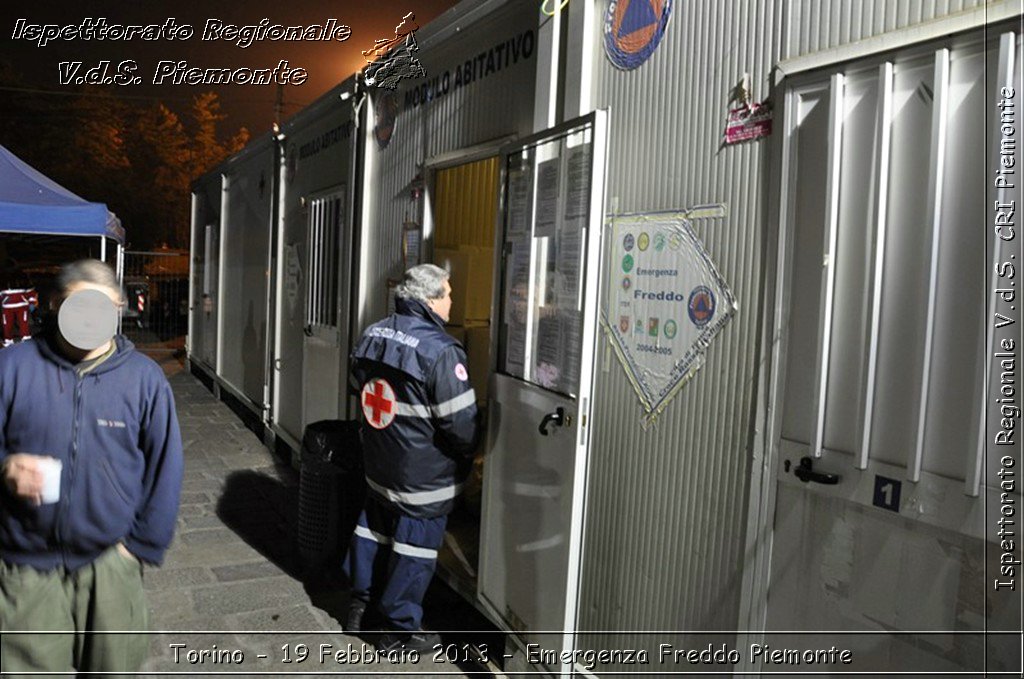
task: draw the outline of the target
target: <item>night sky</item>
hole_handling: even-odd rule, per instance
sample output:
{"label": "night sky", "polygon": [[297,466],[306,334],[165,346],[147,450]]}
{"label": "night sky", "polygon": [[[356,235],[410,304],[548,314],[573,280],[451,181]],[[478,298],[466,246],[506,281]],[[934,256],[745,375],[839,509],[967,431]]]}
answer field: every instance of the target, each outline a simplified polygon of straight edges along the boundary
{"label": "night sky", "polygon": [[[190,68],[272,68],[285,58],[291,68],[305,68],[309,77],[303,84],[284,86],[284,120],[365,64],[360,51],[372,48],[376,39],[391,37],[405,14],[411,11],[421,27],[457,3],[453,0],[358,1],[352,0],[285,2],[278,0],[216,0],[188,5],[164,1],[150,2],[101,0],[82,2],[55,2],[44,0],[29,3],[4,2],[0,8],[0,27],[4,36],[0,64],[22,78],[25,87],[42,90],[74,91],[74,85],[62,86],[59,81],[60,61],[82,61],[81,74],[101,60],[111,60],[112,67],[126,60],[134,60],[141,83],[116,87],[121,96],[159,100],[181,114],[187,108],[193,94],[211,89],[219,94],[224,112],[230,116],[222,124],[229,133],[244,125],[256,136],[269,128],[274,119],[275,85],[152,85],[159,60],[187,61]],[[13,38],[19,18],[30,24],[81,25],[84,19],[102,17],[110,24],[136,25],[163,24],[172,17],[178,25],[191,25],[195,34],[188,40],[109,40],[57,39],[42,47],[34,41]],[[284,26],[324,25],[330,18],[351,27],[351,36],[346,41],[261,41],[243,49],[230,40],[203,41],[207,19],[221,19],[227,24],[258,25],[263,18]]]}

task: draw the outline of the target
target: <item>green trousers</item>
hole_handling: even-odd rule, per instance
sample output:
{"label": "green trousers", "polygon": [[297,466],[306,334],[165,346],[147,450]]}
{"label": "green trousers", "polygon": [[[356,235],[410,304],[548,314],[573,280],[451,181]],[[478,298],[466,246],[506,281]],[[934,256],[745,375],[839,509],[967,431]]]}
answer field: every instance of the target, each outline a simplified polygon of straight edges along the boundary
{"label": "green trousers", "polygon": [[[115,547],[107,550],[92,563],[70,573],[62,568],[42,573],[30,567],[0,563],[0,669],[5,677],[18,672],[69,672],[71,677],[77,671],[137,672],[148,655],[148,612],[142,585],[142,566],[137,560],[124,557]],[[48,633],[18,633],[27,631]]]}

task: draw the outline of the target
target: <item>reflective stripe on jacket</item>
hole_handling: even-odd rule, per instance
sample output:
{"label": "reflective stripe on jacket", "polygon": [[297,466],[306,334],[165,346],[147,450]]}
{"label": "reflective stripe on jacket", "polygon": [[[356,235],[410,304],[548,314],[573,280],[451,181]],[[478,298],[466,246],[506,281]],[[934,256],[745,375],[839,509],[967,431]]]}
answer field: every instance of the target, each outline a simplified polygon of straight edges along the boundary
{"label": "reflective stripe on jacket", "polygon": [[359,401],[363,415],[362,435],[367,483],[371,492],[406,515],[422,518],[436,517],[449,513],[461,488],[477,442],[479,428],[475,394],[469,384],[465,351],[457,341],[445,332],[440,318],[419,301],[398,299],[396,313],[368,328],[352,354],[353,387],[359,390]]}

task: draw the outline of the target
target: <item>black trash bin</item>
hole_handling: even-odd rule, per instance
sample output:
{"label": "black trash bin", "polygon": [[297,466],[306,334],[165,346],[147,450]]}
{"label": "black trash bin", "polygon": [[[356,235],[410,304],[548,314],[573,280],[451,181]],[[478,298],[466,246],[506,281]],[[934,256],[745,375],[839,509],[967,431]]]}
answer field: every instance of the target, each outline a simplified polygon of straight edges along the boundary
{"label": "black trash bin", "polygon": [[362,455],[358,421],[334,420],[323,420],[308,425],[304,432],[301,457],[297,538],[300,553],[309,569],[321,568],[333,557],[343,552],[354,529],[365,495],[365,483],[362,468]]}

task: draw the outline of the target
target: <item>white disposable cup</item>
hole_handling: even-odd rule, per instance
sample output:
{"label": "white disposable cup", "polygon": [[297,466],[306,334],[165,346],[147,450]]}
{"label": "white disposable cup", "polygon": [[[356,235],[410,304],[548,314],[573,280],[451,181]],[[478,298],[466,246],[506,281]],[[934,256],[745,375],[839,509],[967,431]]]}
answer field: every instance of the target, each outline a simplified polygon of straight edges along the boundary
{"label": "white disposable cup", "polygon": [[50,504],[58,502],[60,495],[62,464],[60,460],[50,457],[40,457],[37,461],[38,467],[43,475],[43,486],[41,494],[41,504]]}

